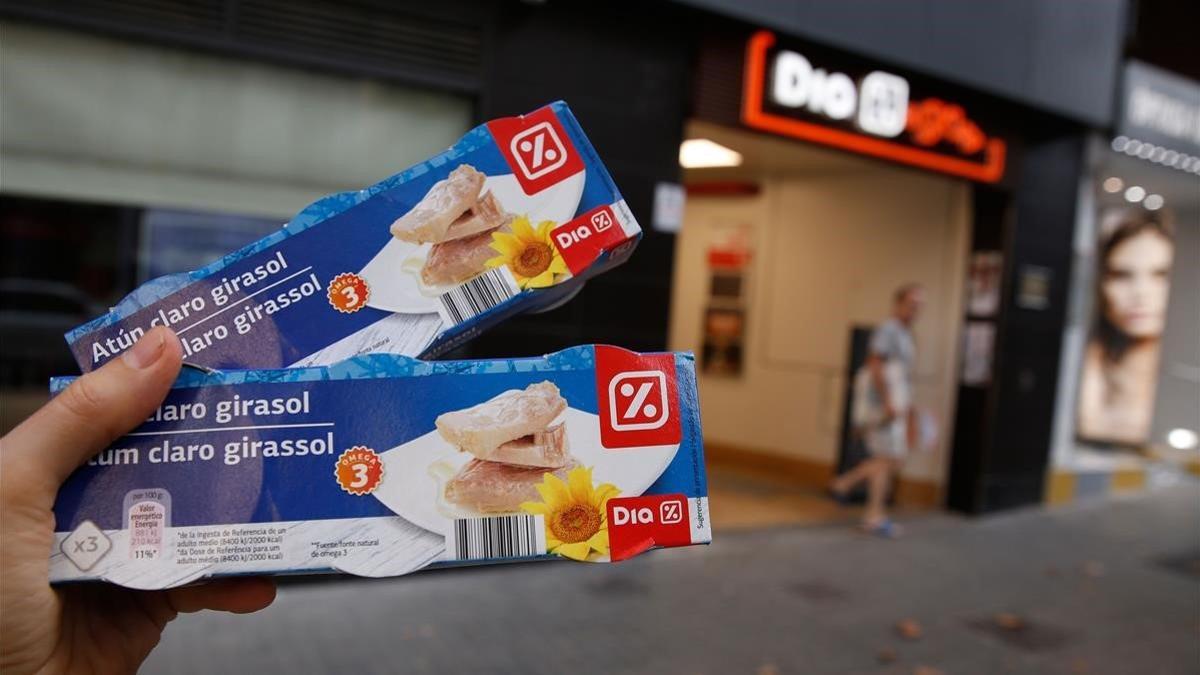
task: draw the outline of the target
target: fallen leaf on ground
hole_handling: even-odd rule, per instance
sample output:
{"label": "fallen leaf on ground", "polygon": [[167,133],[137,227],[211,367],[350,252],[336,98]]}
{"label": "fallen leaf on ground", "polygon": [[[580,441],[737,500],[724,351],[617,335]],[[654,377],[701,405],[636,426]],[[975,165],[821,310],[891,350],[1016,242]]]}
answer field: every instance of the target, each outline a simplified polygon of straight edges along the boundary
{"label": "fallen leaf on ground", "polygon": [[880,664],[889,664],[898,660],[898,654],[893,648],[886,648],[879,651],[876,656],[877,660]]}
{"label": "fallen leaf on ground", "polygon": [[1023,618],[1016,614],[1009,612],[1001,612],[994,615],[994,621],[998,627],[1008,630],[1018,630],[1025,627],[1026,623]]}
{"label": "fallen leaf on ground", "polygon": [[937,668],[923,665],[920,665],[913,669],[913,675],[944,675],[943,671]]}
{"label": "fallen leaf on ground", "polygon": [[923,634],[923,630],[921,624],[914,619],[907,618],[898,622],[895,627],[898,634],[902,637],[909,640],[917,640],[921,638]]}
{"label": "fallen leaf on ground", "polygon": [[1105,572],[1105,567],[1103,563],[1096,561],[1087,561],[1082,567],[1082,573],[1086,576],[1092,578],[1096,578],[1104,576]]}

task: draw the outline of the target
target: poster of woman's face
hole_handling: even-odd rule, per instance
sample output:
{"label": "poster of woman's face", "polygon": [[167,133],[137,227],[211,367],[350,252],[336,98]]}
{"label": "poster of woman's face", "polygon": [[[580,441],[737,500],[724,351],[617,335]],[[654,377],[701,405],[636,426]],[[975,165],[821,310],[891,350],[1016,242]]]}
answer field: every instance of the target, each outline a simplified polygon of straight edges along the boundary
{"label": "poster of woman's face", "polygon": [[1159,342],[1164,329],[1169,291],[1170,271],[1174,256],[1173,234],[1166,213],[1132,209],[1113,209],[1102,214],[1097,254],[1095,320],[1084,357],[1080,396],[1078,435],[1085,440],[1136,446],[1147,441],[1152,420],[1159,358]]}

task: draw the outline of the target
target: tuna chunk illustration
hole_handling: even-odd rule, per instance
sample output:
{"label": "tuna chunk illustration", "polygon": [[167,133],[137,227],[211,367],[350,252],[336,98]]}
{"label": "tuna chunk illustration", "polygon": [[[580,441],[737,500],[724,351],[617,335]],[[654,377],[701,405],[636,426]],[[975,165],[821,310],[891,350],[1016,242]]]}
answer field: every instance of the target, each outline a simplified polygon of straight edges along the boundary
{"label": "tuna chunk illustration", "polygon": [[451,444],[482,459],[487,459],[503,444],[546,430],[550,425],[567,407],[567,403],[553,383],[546,381],[530,385],[522,390],[508,390],[484,402],[462,410],[444,413],[436,419],[435,424],[442,437]]}

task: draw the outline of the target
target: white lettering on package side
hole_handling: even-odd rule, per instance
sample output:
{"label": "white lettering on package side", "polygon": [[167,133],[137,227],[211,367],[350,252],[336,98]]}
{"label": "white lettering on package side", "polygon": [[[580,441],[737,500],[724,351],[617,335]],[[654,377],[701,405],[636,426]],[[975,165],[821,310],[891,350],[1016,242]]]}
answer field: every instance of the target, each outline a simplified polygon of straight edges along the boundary
{"label": "white lettering on package side", "polygon": [[[171,327],[180,338],[186,357],[190,357],[227,339],[234,333],[244,336],[263,315],[270,315],[315,294],[323,288],[311,265],[281,278],[277,276],[290,271],[288,261],[282,251],[276,251],[273,257],[252,268],[230,276],[222,276],[207,292],[207,298],[203,294],[172,301],[170,306],[163,304],[155,309],[146,326],[121,327],[114,337],[95,337],[91,343],[92,363],[96,365],[128,349],[150,328],[161,326]],[[306,273],[309,277],[293,287],[254,305],[246,305],[251,299]],[[236,308],[238,312],[233,318],[233,329],[223,323],[207,323]]]}
{"label": "white lettering on package side", "polygon": [[638,507],[632,508],[620,505],[613,505],[613,525],[619,526],[628,524],[641,525],[648,525],[656,523],[665,524],[674,524],[682,521],[684,512],[683,503],[679,500],[666,500],[659,505],[657,522],[655,517],[655,511],[649,507]]}
{"label": "white lettering on package side", "polygon": [[908,111],[909,85],[904,78],[881,71],[874,71],[865,76],[858,87],[847,74],[816,68],[801,54],[791,51],[781,51],[776,57],[773,69],[771,95],[776,104],[792,108],[805,108],[809,111],[838,121],[849,120],[857,114],[856,125],[865,132],[884,137],[896,137],[905,129]]}
{"label": "white lettering on package side", "polygon": [[582,223],[570,230],[558,232],[554,235],[560,250],[564,250],[593,236],[605,232],[614,226],[614,220],[609,210],[603,210],[592,215],[587,223]]}
{"label": "white lettering on package side", "polygon": [[650,508],[646,507],[635,508],[633,509],[626,507],[618,505],[613,507],[613,524],[619,526],[629,524],[652,524],[655,522],[654,513]]}

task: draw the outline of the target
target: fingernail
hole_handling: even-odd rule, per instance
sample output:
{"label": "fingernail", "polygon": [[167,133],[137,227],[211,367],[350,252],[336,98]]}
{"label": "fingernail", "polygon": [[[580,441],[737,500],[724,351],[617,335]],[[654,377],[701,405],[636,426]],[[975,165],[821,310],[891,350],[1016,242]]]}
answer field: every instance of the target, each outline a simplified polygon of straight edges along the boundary
{"label": "fingernail", "polygon": [[154,364],[164,352],[165,342],[162,330],[152,330],[137,341],[137,343],[123,355],[125,363],[135,369],[145,369]]}

